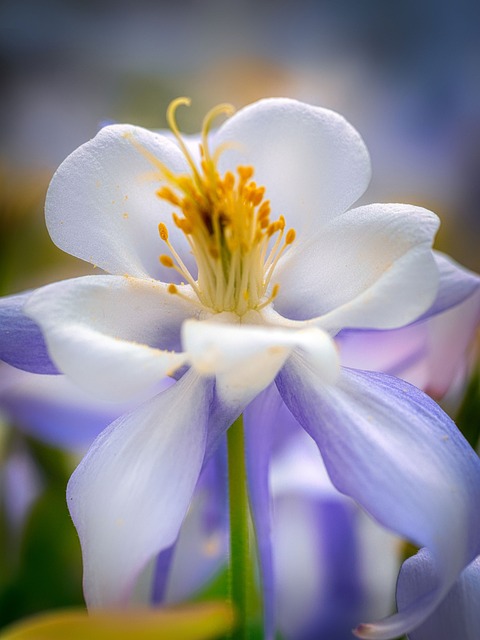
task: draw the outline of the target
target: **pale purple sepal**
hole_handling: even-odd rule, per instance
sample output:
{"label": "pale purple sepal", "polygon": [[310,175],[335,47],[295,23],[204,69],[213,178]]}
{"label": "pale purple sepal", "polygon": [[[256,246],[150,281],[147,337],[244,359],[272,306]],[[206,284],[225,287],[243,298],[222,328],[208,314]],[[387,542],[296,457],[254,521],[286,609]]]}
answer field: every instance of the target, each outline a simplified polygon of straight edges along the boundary
{"label": "pale purple sepal", "polygon": [[[431,616],[419,627],[409,634],[409,640],[461,640],[478,640],[480,629],[480,555],[465,569],[446,597]],[[418,595],[435,586],[437,579],[434,563],[426,550],[422,549],[418,554],[404,563],[398,582],[397,595],[397,603],[400,611],[411,603]]]}
{"label": "pale purple sepal", "polygon": [[17,368],[36,373],[49,374],[58,374],[58,370],[49,357],[44,339],[40,329],[37,324],[23,314],[22,309],[31,292],[24,293],[6,297],[0,299],[0,359]]}
{"label": "pale purple sepal", "polygon": [[84,449],[90,445],[98,434],[120,415],[113,404],[109,412],[105,407],[101,411],[99,408],[67,404],[60,401],[56,403],[39,397],[29,398],[19,394],[7,394],[0,394],[0,406],[6,413],[11,421],[24,432],[56,447],[75,450]]}
{"label": "pale purple sepal", "polygon": [[[0,362],[0,409],[12,424],[31,436],[57,447],[74,450],[86,449],[100,432],[121,415],[135,408],[132,403],[110,403],[100,401],[90,396],[74,385],[64,375],[46,375],[30,373]],[[172,384],[171,380],[166,378],[158,386],[158,392]]]}
{"label": "pale purple sepal", "polygon": [[480,293],[480,277],[476,274],[459,265],[446,255],[435,251],[434,255],[440,275],[439,286],[437,296],[432,306],[419,319],[419,321],[434,316],[460,304],[473,295]]}
{"label": "pale purple sepal", "polygon": [[356,631],[359,636],[365,638],[387,639],[406,633],[420,624],[435,608],[463,570],[480,552],[480,461],[448,416],[427,396],[414,387],[396,378],[382,374],[344,369],[336,386],[327,386],[311,372],[299,358],[292,358],[278,377],[279,389],[288,407],[319,446],[331,479],[338,489],[356,500],[383,525],[421,546],[429,547],[435,556],[439,578],[434,590],[426,593],[407,609],[378,623],[360,626]]}

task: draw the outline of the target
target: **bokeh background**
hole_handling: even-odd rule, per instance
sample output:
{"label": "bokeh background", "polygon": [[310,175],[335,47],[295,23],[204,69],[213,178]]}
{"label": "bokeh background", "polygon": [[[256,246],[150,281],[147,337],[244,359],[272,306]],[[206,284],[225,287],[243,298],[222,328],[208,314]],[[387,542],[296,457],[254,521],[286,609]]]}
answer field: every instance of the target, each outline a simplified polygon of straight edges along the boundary
{"label": "bokeh background", "polygon": [[[44,226],[43,203],[50,178],[61,161],[107,122],[130,122],[152,128],[164,128],[166,107],[173,98],[183,95],[192,97],[192,108],[179,113],[180,124],[187,133],[197,130],[206,111],[219,102],[232,102],[237,108],[265,96],[287,96],[334,109],[346,116],[362,134],[371,153],[374,178],[364,201],[412,202],[435,210],[443,221],[436,245],[470,268],[480,272],[480,37],[480,6],[476,0],[231,0],[134,0],[0,0],[0,60],[2,75],[0,114],[0,293],[8,294],[58,279],[90,272],[90,266],[63,254],[51,244]],[[1,528],[0,597],[0,625],[40,608],[81,602],[78,547],[63,502],[64,485],[75,460],[17,433],[3,420],[0,442],[0,455],[6,460],[15,451],[28,449],[43,487],[42,499],[35,502],[34,517],[29,516],[27,535],[10,526]],[[37,586],[47,572],[51,579]],[[10,480],[2,473],[3,488]]]}

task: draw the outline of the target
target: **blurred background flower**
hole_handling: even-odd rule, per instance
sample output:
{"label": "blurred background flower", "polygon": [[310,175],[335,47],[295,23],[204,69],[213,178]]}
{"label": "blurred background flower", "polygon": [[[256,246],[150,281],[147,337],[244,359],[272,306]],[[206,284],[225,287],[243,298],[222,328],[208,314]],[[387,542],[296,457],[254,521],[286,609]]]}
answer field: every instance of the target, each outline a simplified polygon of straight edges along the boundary
{"label": "blurred background flower", "polygon": [[[152,128],[165,127],[165,109],[172,99],[182,94],[192,97],[192,109],[182,111],[180,125],[187,133],[198,130],[202,115],[219,102],[232,102],[237,108],[264,96],[283,95],[338,110],[362,133],[372,157],[373,179],[364,201],[406,201],[435,210],[443,221],[436,246],[473,270],[479,271],[480,189],[477,175],[480,163],[480,41],[478,34],[480,7],[475,0],[436,0],[389,2],[382,0],[261,0],[178,0],[172,1],[70,0],[4,0],[0,5],[0,63],[4,72],[0,105],[0,294],[8,294],[58,279],[91,272],[91,267],[54,248],[44,226],[43,203],[50,178],[61,161],[107,122],[130,122]],[[18,488],[17,506],[4,503],[1,530],[0,624],[41,608],[81,603],[79,582],[68,591],[63,586],[79,579],[79,551],[63,498],[64,485],[76,461],[13,428],[18,417],[9,412],[2,420],[1,455],[6,460],[1,483]],[[38,588],[47,563],[57,576],[50,589]],[[478,421],[478,395],[470,388],[470,397],[477,398],[476,415],[464,407],[462,415]],[[54,527],[63,543],[44,533]]]}

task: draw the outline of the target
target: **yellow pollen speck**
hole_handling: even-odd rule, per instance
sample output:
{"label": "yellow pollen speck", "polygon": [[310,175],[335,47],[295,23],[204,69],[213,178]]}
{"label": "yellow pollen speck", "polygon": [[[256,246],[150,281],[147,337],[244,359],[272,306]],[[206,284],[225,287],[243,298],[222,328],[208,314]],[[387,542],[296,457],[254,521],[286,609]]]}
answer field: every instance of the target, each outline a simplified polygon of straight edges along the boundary
{"label": "yellow pollen speck", "polygon": [[177,286],[172,283],[170,284],[169,284],[167,289],[168,293],[173,294],[177,294],[178,292]]}
{"label": "yellow pollen speck", "polygon": [[276,356],[281,355],[285,353],[285,347],[279,345],[276,345],[268,347],[267,352],[268,354],[272,356]]}
{"label": "yellow pollen speck", "polygon": [[202,545],[202,550],[204,555],[208,557],[214,557],[220,553],[222,548],[220,536],[218,534],[214,534],[207,538]]}
{"label": "yellow pollen speck", "polygon": [[126,213],[123,213],[123,217],[124,219],[128,219],[129,215],[128,217],[128,213],[124,212]]}

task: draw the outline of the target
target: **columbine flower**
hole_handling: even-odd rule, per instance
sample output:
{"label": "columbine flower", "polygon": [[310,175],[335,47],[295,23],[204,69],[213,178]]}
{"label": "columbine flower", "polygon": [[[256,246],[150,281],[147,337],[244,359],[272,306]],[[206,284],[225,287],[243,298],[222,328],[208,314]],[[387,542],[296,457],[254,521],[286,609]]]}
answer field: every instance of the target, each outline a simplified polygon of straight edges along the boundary
{"label": "columbine flower", "polygon": [[[354,498],[382,524],[430,551],[436,570],[435,583],[399,613],[382,622],[357,628],[363,638],[392,638],[415,627],[434,610],[462,570],[480,552],[480,518],[476,508],[480,494],[480,462],[445,414],[420,391],[388,375],[341,368],[333,336],[343,328],[390,329],[411,323],[430,307],[437,292],[438,270],[430,248],[438,219],[427,210],[405,205],[370,205],[347,210],[365,190],[370,176],[369,156],[358,134],[338,114],[289,100],[265,100],[243,109],[212,134],[212,119],[229,109],[221,107],[206,115],[199,152],[181,138],[174,119],[176,101],[168,112],[174,139],[128,125],[108,126],[66,160],[53,178],[47,198],[47,222],[52,238],[61,248],[113,274],[75,279],[43,287],[29,298],[25,312],[41,326],[52,359],[58,368],[84,389],[112,399],[127,398],[153,388],[166,375],[175,376],[177,383],[113,423],[97,439],[69,482],[68,503],[81,539],[84,558],[86,600],[91,607],[127,602],[140,571],[154,555],[174,544],[200,472],[231,423],[255,397],[255,408],[247,411],[248,456],[251,504],[256,529],[265,595],[266,637],[273,635],[274,584],[270,541],[268,462],[271,449],[266,424],[274,420],[268,388],[274,380],[284,404],[320,447],[330,478],[338,489]],[[30,337],[31,326],[22,325]]]}

